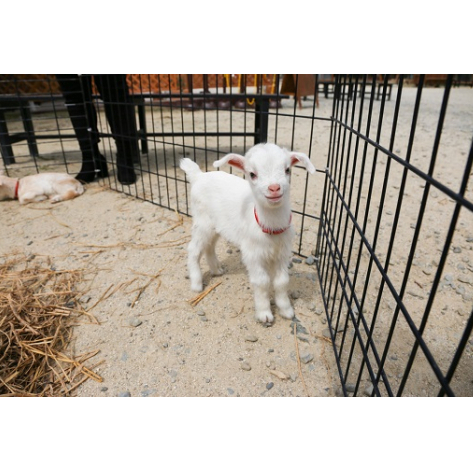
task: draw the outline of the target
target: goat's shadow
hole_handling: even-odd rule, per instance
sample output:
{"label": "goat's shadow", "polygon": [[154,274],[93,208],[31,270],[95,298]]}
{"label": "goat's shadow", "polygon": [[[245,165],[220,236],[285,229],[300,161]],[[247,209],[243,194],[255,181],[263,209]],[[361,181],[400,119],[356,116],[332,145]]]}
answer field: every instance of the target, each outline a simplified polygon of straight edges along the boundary
{"label": "goat's shadow", "polygon": [[[307,269],[301,264],[293,264],[290,270],[290,278],[288,290],[290,297],[294,303],[297,298],[307,303],[314,302],[317,294],[318,282],[315,266],[311,266]],[[241,258],[240,252],[232,248],[232,254],[226,254],[223,259],[221,254],[219,259],[224,271],[222,275],[212,275],[204,258],[202,258],[201,265],[203,276],[203,284],[207,287],[220,281],[224,278],[231,279],[238,276],[243,276],[249,288],[250,286],[247,270]],[[272,302],[274,297],[271,297]]]}
{"label": "goat's shadow", "polygon": [[237,276],[242,274],[246,275],[247,273],[246,269],[241,259],[240,253],[232,249],[233,252],[229,255],[228,252],[223,260],[221,256],[218,258],[223,269],[223,275],[213,275],[208,268],[208,265],[204,257],[201,261],[201,267],[203,275],[203,285],[208,286],[220,280],[225,277]]}

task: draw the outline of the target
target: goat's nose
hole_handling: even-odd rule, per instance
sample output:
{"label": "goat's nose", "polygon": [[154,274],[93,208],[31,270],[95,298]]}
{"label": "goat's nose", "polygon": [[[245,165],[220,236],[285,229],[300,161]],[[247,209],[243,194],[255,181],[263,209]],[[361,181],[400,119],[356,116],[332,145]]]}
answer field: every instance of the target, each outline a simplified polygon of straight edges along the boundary
{"label": "goat's nose", "polygon": [[278,184],[271,184],[273,185],[269,185],[268,188],[272,193],[280,191],[280,185]]}

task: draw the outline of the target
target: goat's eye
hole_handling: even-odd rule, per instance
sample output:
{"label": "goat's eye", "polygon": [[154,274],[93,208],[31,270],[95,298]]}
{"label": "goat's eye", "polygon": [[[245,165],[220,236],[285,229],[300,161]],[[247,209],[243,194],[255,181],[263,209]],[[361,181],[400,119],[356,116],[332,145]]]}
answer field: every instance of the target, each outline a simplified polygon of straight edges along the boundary
{"label": "goat's eye", "polygon": [[255,173],[251,172],[250,174],[250,178],[253,180],[257,178],[257,175]]}
{"label": "goat's eye", "polygon": [[289,175],[290,175],[290,170],[289,166],[286,170],[286,174]]}

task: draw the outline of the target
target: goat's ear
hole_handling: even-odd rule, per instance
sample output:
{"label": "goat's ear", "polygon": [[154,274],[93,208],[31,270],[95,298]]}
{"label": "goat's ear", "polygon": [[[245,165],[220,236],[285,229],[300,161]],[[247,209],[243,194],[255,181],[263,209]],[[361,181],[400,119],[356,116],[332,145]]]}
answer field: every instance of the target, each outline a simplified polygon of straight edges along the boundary
{"label": "goat's ear", "polygon": [[221,159],[213,163],[213,166],[217,168],[222,166],[223,165],[228,164],[232,166],[236,167],[244,171],[244,164],[245,160],[244,156],[243,156],[236,154],[232,153],[225,156]]}
{"label": "goat's ear", "polygon": [[310,174],[313,174],[315,172],[315,168],[306,154],[297,152],[290,152],[291,166],[296,165],[294,164],[299,164],[303,165]]}

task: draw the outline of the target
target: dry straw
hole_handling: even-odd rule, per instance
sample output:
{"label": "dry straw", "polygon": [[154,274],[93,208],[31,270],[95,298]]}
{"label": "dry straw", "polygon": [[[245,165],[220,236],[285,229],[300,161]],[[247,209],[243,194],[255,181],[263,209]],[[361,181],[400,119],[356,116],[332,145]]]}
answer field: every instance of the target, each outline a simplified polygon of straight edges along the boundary
{"label": "dry straw", "polygon": [[83,272],[78,270],[59,271],[42,267],[37,262],[33,267],[23,258],[11,259],[0,265],[0,396],[69,396],[81,384],[89,378],[101,383],[102,378],[92,370],[98,365],[86,367],[84,363],[98,353],[98,351],[78,356],[69,355],[65,352],[72,338],[72,327],[79,322],[79,316],[88,315],[83,311],[74,309],[75,300],[78,296],[75,288],[82,278]]}

